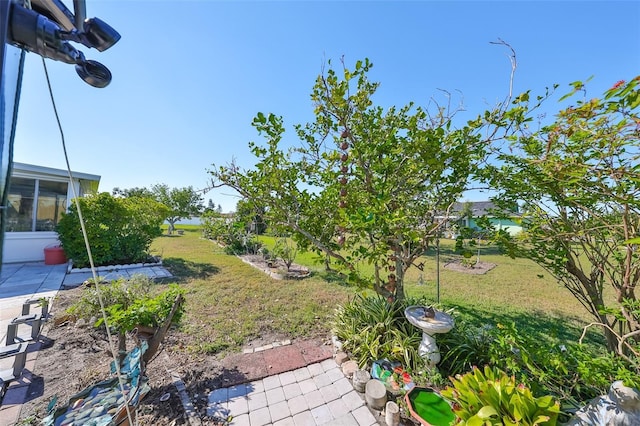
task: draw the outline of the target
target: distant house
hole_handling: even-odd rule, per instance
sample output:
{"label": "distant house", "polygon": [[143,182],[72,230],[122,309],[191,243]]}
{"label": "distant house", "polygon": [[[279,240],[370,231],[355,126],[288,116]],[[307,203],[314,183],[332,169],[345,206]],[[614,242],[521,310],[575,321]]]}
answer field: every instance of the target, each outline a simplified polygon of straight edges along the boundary
{"label": "distant house", "polygon": [[[481,201],[479,202],[457,202],[452,206],[451,213],[452,222],[454,222],[460,227],[467,227],[473,229],[479,229],[477,221],[479,218],[485,216],[496,230],[504,230],[510,234],[515,235],[522,232],[523,228],[519,220],[520,216],[518,210],[506,212],[509,218],[497,217],[496,212],[497,208],[493,202],[489,201]],[[465,215],[466,212],[470,212],[470,215]]]}
{"label": "distant house", "polygon": [[[58,221],[69,206],[74,195],[67,170],[57,169],[21,163],[13,163],[12,171],[9,182],[8,203],[6,210],[6,223],[2,263],[40,261],[44,261],[44,248],[58,244],[58,236],[55,230]],[[78,196],[97,192],[100,176],[72,171],[72,183]]]}

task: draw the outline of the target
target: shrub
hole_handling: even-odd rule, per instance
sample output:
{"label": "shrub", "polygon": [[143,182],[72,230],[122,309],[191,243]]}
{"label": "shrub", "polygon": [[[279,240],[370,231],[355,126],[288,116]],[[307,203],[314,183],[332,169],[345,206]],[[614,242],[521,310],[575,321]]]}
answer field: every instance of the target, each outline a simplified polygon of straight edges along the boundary
{"label": "shrub", "polygon": [[491,360],[490,356],[491,346],[493,342],[493,336],[492,329],[487,327],[476,327],[466,322],[457,319],[455,328],[449,333],[436,334],[436,339],[442,358],[438,366],[441,371],[445,372],[447,376],[453,376],[470,371],[474,365],[481,365],[489,364]]}
{"label": "shrub", "polygon": [[213,211],[205,211],[201,216],[201,228],[204,239],[205,238],[213,240],[221,240],[223,236],[229,232],[230,224],[227,220],[218,213]]}
{"label": "shrub", "polygon": [[144,298],[151,291],[152,281],[146,276],[141,274],[137,274],[127,280],[122,278],[113,281],[108,284],[102,284],[99,288],[94,285],[85,289],[79,299],[67,309],[68,313],[74,316],[88,320],[92,318],[96,320],[102,316],[100,298],[102,298],[103,306],[108,307],[117,305],[126,308],[130,306],[137,300]]}
{"label": "shrub", "polygon": [[[176,284],[170,284],[168,289],[154,296],[150,295],[152,282],[148,277],[139,274],[127,280],[122,278],[107,284],[99,284],[86,289],[79,300],[66,311],[77,317],[94,321],[96,327],[104,324],[105,318],[110,330],[116,331],[118,335],[118,347],[122,358],[126,350],[126,333],[132,330],[137,326],[159,327],[168,319],[179,296],[183,295],[185,291]],[[145,354],[145,362],[151,361],[164,335],[164,330],[160,333],[156,333],[149,343],[149,348]],[[184,304],[180,300],[170,322],[178,324],[184,312]],[[102,299],[102,307],[99,300]]]}
{"label": "shrub", "polygon": [[442,396],[452,402],[454,412],[460,420],[460,425],[520,425],[524,426],[543,425],[552,426],[556,424],[560,409],[559,403],[551,396],[534,397],[533,393],[523,384],[517,384],[514,376],[509,376],[499,369],[486,366],[483,372],[476,367],[469,373],[451,378],[452,386],[441,391]]}
{"label": "shrub", "polygon": [[467,371],[473,366],[491,365],[515,376],[518,381],[527,385],[536,395],[549,394],[553,395],[561,401],[563,406],[568,409],[580,407],[596,396],[608,393],[609,385],[617,380],[623,380],[626,386],[639,388],[640,380],[633,367],[623,359],[593,346],[566,342],[560,342],[547,336],[543,338],[534,335],[526,336],[518,332],[514,324],[498,324],[494,327],[478,328],[457,319],[455,332],[438,335],[437,340],[444,359],[437,365],[444,374],[451,376]]}
{"label": "shrub", "polygon": [[378,295],[367,297],[358,294],[354,299],[338,307],[333,318],[333,333],[342,341],[344,349],[349,352],[360,367],[372,364],[374,361],[385,358],[391,361],[398,361],[409,371],[416,370],[424,367],[424,360],[418,355],[418,348],[422,338],[422,332],[407,321],[404,315],[404,310],[407,306],[420,303],[414,300],[394,301],[390,303],[384,298]]}
{"label": "shrub", "polygon": [[[162,233],[160,227],[166,214],[166,207],[151,199],[138,197],[116,198],[107,193],[78,198],[95,266],[105,265],[135,263],[147,260],[149,247],[153,239]],[[66,255],[73,260],[75,266],[85,267],[90,265],[76,206],[74,202],[61,219],[57,227],[59,238]]]}
{"label": "shrub", "polygon": [[245,230],[243,223],[236,221],[229,221],[215,213],[208,213],[201,218],[202,224],[203,236],[216,241],[224,245],[226,254],[243,254],[247,253],[256,254],[260,249],[262,244],[254,234]]}
{"label": "shrub", "polygon": [[[115,329],[120,332],[127,332],[132,330],[139,325],[153,327],[159,327],[167,318],[171,312],[174,303],[179,294],[184,294],[184,290],[180,288],[177,284],[171,284],[168,289],[154,297],[146,295],[133,301],[134,302],[128,305],[115,304],[108,307],[107,322]],[[182,303],[176,311],[171,322],[178,325],[184,312],[184,306]],[[100,325],[102,322],[102,317],[95,325]]]}
{"label": "shrub", "polygon": [[288,270],[289,270],[294,261],[297,254],[297,247],[293,241],[287,238],[279,238],[276,243],[273,249],[273,255],[283,260]]}

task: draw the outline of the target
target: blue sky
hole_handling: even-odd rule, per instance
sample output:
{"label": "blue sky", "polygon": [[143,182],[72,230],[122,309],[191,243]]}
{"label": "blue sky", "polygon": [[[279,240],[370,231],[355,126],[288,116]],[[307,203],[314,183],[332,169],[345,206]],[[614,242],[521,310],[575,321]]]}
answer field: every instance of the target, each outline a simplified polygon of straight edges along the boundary
{"label": "blue sky", "polygon": [[[80,80],[71,65],[46,61],[66,139],[72,170],[101,175],[101,191],[165,183],[172,187],[206,187],[210,177],[207,170],[235,159],[246,167],[253,165],[247,142],[261,140],[250,123],[258,112],[271,112],[283,116],[287,127],[286,143],[296,144],[292,125],[313,120],[310,94],[315,79],[328,59],[336,64],[343,55],[348,66],[367,56],[374,64],[369,78],[382,83],[374,101],[382,105],[427,104],[433,98],[443,101],[441,88],[459,94],[468,113],[477,114],[504,98],[508,90],[510,67],[506,49],[489,43],[500,38],[511,44],[518,54],[515,93],[530,89],[537,94],[557,82],[563,89],[572,81],[593,77],[588,94],[596,97],[618,80],[640,75],[640,2],[544,1],[459,2],[325,1],[179,1],[87,0],[87,15],[99,17],[119,31],[123,38],[111,49],[101,53],[81,47],[87,57],[108,65],[114,77],[108,88],[94,89]],[[40,58],[28,53],[25,65],[13,161],[65,169],[63,153]],[[226,211],[233,211],[237,200],[227,188],[205,194]],[[557,103],[547,105],[549,115],[557,111]],[[484,194],[467,194],[468,199],[482,199]]]}

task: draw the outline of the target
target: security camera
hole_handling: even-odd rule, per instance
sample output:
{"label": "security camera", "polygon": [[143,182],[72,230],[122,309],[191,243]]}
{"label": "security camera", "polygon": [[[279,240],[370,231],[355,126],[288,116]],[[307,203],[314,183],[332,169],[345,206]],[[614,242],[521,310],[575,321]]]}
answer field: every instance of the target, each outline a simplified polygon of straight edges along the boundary
{"label": "security camera", "polygon": [[[83,81],[95,87],[102,88],[107,86],[111,82],[112,76],[108,68],[97,61],[87,60],[82,52],[73,47],[69,42],[77,42],[101,52],[113,46],[120,38],[120,34],[103,21],[97,18],[87,19],[80,23],[73,23],[73,17],[65,6],[56,0],[36,0],[33,5],[40,4],[40,10],[29,9],[15,3],[11,4],[7,34],[10,43],[18,47],[35,53],[44,57],[75,65],[76,71]],[[75,28],[78,24],[82,28]]]}

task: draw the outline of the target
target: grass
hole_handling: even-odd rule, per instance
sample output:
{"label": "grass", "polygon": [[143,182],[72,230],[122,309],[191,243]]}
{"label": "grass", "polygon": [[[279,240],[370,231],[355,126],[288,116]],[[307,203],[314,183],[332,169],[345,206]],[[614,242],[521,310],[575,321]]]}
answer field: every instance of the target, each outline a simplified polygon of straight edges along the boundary
{"label": "grass", "polygon": [[[577,299],[545,270],[530,260],[519,258],[513,259],[501,254],[495,246],[480,246],[480,261],[498,265],[485,274],[477,275],[446,269],[445,264],[460,257],[454,252],[455,240],[442,239],[440,246],[440,305],[447,309],[454,308],[458,317],[480,324],[489,324],[515,322],[518,328],[526,332],[541,333],[562,339],[577,340],[586,324],[593,320]],[[405,278],[405,291],[408,296],[424,297],[436,304],[437,298],[437,274],[436,251],[433,247],[421,258],[414,263],[424,263],[422,271],[412,266],[407,272]],[[309,253],[300,253],[295,262],[316,270],[325,279],[332,282],[331,277],[323,272],[324,266],[317,263],[317,255]],[[259,238],[268,248],[275,243],[274,237],[262,236]],[[593,327],[589,333],[590,339],[599,339],[600,333]],[[362,266],[361,272],[373,275],[373,267]]]}
{"label": "grass", "polygon": [[183,322],[183,330],[193,339],[189,344],[193,350],[211,353],[226,351],[236,351],[249,341],[265,334],[278,335],[294,338],[328,334],[329,322],[337,305],[347,300],[354,293],[352,289],[326,282],[316,277],[298,281],[283,281],[273,279],[243,262],[239,258],[225,254],[222,249],[209,240],[200,239],[200,232],[197,226],[178,226],[185,231],[183,235],[163,235],[155,240],[151,247],[152,253],[162,255],[164,263],[176,276],[188,292],[186,299],[186,312]]}
{"label": "grass", "polygon": [[[356,293],[356,289],[346,286],[340,277],[323,273],[324,267],[316,262],[316,255],[299,252],[295,262],[310,267],[314,272],[310,278],[298,281],[276,281],[233,256],[227,255],[213,242],[201,239],[199,228],[195,226],[181,225],[185,235],[161,236],[152,245],[153,254],[161,254],[165,263],[188,290],[185,320],[183,330],[193,338],[189,344],[194,350],[212,353],[238,350],[249,341],[267,333],[292,338],[328,334],[334,309]],[[444,263],[453,258],[453,241],[444,240],[441,247],[440,286],[440,305],[444,308],[455,308],[458,317],[479,324],[491,324],[514,321],[520,331],[576,341],[584,326],[590,319],[583,308],[572,295],[537,265],[525,259],[511,259],[496,253],[493,248],[486,248],[481,255],[480,261],[496,263],[498,266],[484,275],[474,275],[444,269]],[[406,291],[409,296],[424,296],[435,303],[436,297],[436,271],[435,252],[430,252],[420,260],[424,265],[423,271],[411,267],[407,274]],[[271,248],[275,242],[274,238],[264,236],[263,242]],[[598,338],[597,330],[593,329],[592,338]]]}

